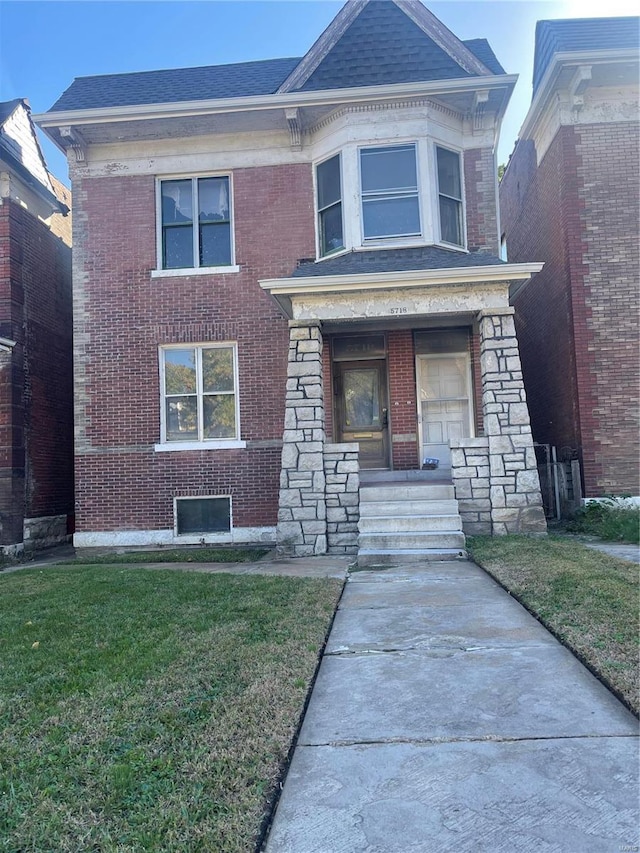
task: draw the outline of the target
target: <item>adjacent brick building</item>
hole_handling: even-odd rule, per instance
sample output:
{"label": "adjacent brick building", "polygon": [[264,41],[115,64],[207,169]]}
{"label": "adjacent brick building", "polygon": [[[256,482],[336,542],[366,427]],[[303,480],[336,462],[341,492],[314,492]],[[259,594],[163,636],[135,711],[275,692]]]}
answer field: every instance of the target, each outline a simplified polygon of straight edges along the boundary
{"label": "adjacent brick building", "polygon": [[420,475],[455,484],[461,516],[468,532],[545,529],[508,290],[525,285],[539,264],[504,264],[499,260],[494,139],[516,78],[506,75],[484,39],[462,43],[415,0],[349,2],[303,58],[77,79],[39,123],[69,154],[74,203],[74,272],[77,546],[214,542],[277,542],[292,554],[351,553],[357,549],[360,479],[371,472]]}
{"label": "adjacent brick building", "polygon": [[73,437],[71,262],[70,237],[67,224],[70,199],[69,191],[49,174],[40,150],[27,101],[16,100],[0,104],[0,545],[6,553],[42,547],[64,541],[70,531],[73,512]]}
{"label": "adjacent brick building", "polygon": [[585,497],[613,494],[640,495],[639,470],[639,289],[640,177],[638,75],[639,18],[598,19],[542,21],[537,24],[533,101],[500,187],[502,225],[510,261],[545,261],[544,269],[515,300],[516,320],[535,441],[556,447],[560,459],[581,459]]}

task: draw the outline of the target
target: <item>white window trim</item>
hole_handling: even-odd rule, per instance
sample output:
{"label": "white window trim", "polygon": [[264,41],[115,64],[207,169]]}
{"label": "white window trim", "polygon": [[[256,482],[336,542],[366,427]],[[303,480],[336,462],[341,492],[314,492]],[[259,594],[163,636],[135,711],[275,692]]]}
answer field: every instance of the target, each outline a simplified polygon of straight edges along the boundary
{"label": "white window trim", "polygon": [[[191,342],[165,345],[159,346],[158,351],[160,403],[160,442],[154,445],[154,451],[159,452],[233,449],[246,447],[246,442],[241,439],[239,392],[239,379],[237,343],[230,341],[222,342]],[[237,438],[210,439],[187,441],[168,441],[166,437],[165,361],[162,353],[172,350],[194,349],[198,350],[215,348],[226,349],[232,349],[234,373],[234,393],[236,432]],[[202,393],[199,387],[196,392],[200,401]],[[202,408],[201,403],[198,407],[200,421]]]}
{"label": "white window trim", "polygon": [[[381,140],[367,145],[358,145],[356,150],[357,168],[357,194],[358,212],[360,223],[360,245],[364,247],[375,247],[381,245],[388,247],[401,247],[423,245],[425,241],[422,189],[423,184],[420,163],[418,140],[412,139],[410,140],[395,140],[387,142]],[[361,158],[361,152],[372,149],[385,149],[405,147],[413,146],[415,156],[418,208],[420,233],[409,235],[394,235],[366,238],[364,232],[364,221],[362,187]]]}
{"label": "white window trim", "polygon": [[[240,268],[235,264],[235,213],[233,176],[231,172],[209,172],[203,173],[180,174],[176,175],[172,174],[157,176],[155,180],[156,206],[156,269],[151,271],[151,278],[191,275],[196,274],[215,274],[233,272],[238,272]],[[193,182],[203,178],[226,177],[229,182],[230,234],[230,249],[231,263],[227,266],[175,268],[165,269],[162,265],[163,246],[162,221],[162,195],[161,184],[166,181],[181,180],[189,180]],[[194,242],[197,221],[194,219]],[[196,260],[194,247],[194,261]]]}
{"label": "white window trim", "polygon": [[[173,501],[173,535],[181,541],[190,538],[199,541],[201,537],[222,536],[228,536],[233,530],[233,502],[232,495],[228,494],[208,494],[206,495],[194,495],[174,496]],[[192,500],[215,499],[218,498],[229,499],[229,520],[230,522],[228,531],[178,533],[177,504],[178,500]]]}
{"label": "white window trim", "polygon": [[[435,190],[432,207],[434,217],[433,226],[434,240],[435,244],[443,247],[468,253],[467,217],[466,212],[466,192],[464,170],[464,150],[450,144],[442,142],[435,138],[431,142],[431,165]],[[437,148],[441,148],[458,155],[458,160],[460,168],[462,232],[463,245],[443,241],[442,237],[439,202],[440,197],[437,160]]]}
{"label": "white window trim", "polygon": [[156,269],[150,271],[152,278],[167,278],[181,276],[205,275],[237,273],[240,272],[240,266],[236,265],[230,266],[202,267],[190,268]]}

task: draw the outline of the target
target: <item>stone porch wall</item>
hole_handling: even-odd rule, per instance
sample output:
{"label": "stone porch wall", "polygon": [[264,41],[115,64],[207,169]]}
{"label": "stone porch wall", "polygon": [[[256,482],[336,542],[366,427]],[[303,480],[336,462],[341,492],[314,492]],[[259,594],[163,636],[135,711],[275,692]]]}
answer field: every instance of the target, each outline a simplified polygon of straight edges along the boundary
{"label": "stone porch wall", "polygon": [[492,534],[490,490],[489,441],[487,437],[477,437],[451,442],[452,479],[465,535]]}
{"label": "stone porch wall", "polygon": [[324,451],[324,467],[326,484],[327,554],[355,555],[358,551],[359,491],[359,443],[344,443],[342,444],[326,444]]}

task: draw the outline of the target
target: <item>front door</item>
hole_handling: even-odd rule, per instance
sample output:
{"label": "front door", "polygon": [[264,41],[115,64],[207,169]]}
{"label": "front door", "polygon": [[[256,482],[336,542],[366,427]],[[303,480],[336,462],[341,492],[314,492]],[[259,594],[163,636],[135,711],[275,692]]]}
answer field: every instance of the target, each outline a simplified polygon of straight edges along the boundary
{"label": "front door", "polygon": [[472,435],[472,420],[470,390],[470,367],[468,353],[441,355],[418,355],[417,360],[418,400],[418,416],[421,440],[422,459],[438,460],[438,469],[442,474],[449,475],[451,466],[450,442],[455,439],[461,439]]}
{"label": "front door", "polygon": [[338,433],[338,442],[358,442],[360,446],[360,468],[389,468],[388,413],[386,371],[386,361],[370,360],[353,362],[334,362],[334,385]]}

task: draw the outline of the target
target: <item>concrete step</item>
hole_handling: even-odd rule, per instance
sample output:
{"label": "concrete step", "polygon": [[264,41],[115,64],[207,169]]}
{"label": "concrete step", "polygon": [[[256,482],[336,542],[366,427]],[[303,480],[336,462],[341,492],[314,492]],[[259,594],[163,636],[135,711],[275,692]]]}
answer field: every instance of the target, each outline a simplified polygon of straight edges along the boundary
{"label": "concrete step", "polygon": [[374,549],[361,549],[358,554],[358,567],[422,563],[426,561],[437,561],[444,560],[465,559],[467,555],[464,549],[445,549],[433,548],[416,550],[408,549],[382,550]]}
{"label": "concrete step", "polygon": [[360,533],[359,540],[359,551],[372,549],[386,552],[396,550],[426,550],[431,549],[444,550],[455,549],[464,550],[465,542],[464,534],[460,531],[437,531],[433,532],[368,532]]}
{"label": "concrete step", "polygon": [[[444,531],[448,532],[461,531],[462,527],[459,514],[455,511],[453,514],[407,515],[394,516],[387,514],[380,516],[361,515],[359,523],[359,533],[414,532],[429,532]],[[387,507],[380,507],[381,510]]]}
{"label": "concrete step", "polygon": [[458,502],[454,500],[412,500],[383,502],[379,501],[368,501],[365,494],[361,489],[360,518],[373,516],[378,517],[383,516],[396,517],[408,515],[415,516],[429,516],[458,515]]}
{"label": "concrete step", "polygon": [[360,502],[378,502],[432,500],[455,500],[454,486],[450,485],[438,484],[428,485],[416,483],[415,485],[362,485],[360,491]]}

